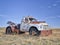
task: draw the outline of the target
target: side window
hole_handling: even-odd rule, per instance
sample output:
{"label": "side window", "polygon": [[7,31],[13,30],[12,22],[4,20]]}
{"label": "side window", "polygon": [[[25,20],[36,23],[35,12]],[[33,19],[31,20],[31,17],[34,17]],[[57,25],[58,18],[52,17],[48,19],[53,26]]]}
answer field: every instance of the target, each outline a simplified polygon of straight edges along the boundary
{"label": "side window", "polygon": [[25,23],[28,23],[28,18],[25,18]]}

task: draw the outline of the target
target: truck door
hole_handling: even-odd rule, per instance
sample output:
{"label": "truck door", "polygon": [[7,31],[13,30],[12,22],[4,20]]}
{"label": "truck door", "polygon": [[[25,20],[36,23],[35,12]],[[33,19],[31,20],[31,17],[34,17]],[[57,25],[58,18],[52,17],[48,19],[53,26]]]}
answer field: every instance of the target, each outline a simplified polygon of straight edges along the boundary
{"label": "truck door", "polygon": [[24,31],[28,31],[29,23],[28,22],[28,18],[25,18],[24,27]]}
{"label": "truck door", "polygon": [[20,31],[28,31],[29,23],[28,22],[28,18],[24,18],[21,23],[20,29],[22,30]]}

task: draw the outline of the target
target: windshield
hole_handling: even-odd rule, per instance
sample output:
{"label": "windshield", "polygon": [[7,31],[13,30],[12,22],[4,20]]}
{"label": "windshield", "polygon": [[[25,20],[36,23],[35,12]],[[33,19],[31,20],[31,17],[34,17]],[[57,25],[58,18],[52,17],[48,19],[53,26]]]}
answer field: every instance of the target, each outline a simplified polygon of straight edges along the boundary
{"label": "windshield", "polygon": [[29,18],[30,21],[38,21],[34,18]]}

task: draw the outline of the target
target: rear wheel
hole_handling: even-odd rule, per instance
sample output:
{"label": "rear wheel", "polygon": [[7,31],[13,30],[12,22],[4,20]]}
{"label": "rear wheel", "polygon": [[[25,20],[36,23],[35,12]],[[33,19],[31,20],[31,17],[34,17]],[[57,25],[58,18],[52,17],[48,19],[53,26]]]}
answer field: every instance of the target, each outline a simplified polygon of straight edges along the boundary
{"label": "rear wheel", "polygon": [[40,35],[40,31],[39,31],[35,28],[30,28],[29,33],[30,35],[39,36]]}
{"label": "rear wheel", "polygon": [[6,34],[11,34],[12,32],[12,30],[10,26],[9,25],[6,29]]}

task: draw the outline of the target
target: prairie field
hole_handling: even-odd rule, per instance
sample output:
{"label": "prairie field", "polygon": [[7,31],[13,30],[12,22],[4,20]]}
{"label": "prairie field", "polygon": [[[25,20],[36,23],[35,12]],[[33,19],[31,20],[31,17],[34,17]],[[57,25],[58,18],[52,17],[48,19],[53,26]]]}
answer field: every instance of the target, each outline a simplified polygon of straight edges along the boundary
{"label": "prairie field", "polygon": [[52,29],[52,35],[46,36],[41,36],[43,35],[37,36],[30,36],[28,32],[27,32],[23,34],[5,34],[5,28],[0,28],[0,45],[60,45],[60,29]]}

